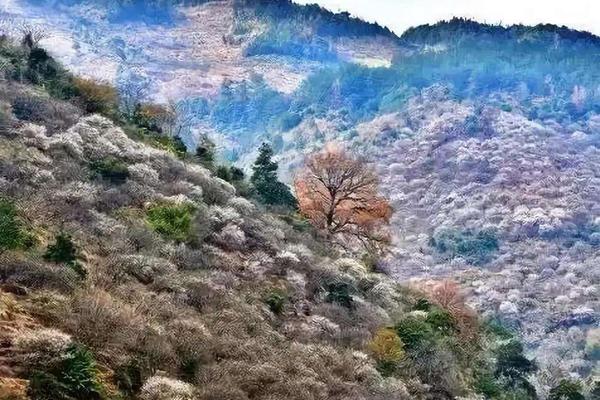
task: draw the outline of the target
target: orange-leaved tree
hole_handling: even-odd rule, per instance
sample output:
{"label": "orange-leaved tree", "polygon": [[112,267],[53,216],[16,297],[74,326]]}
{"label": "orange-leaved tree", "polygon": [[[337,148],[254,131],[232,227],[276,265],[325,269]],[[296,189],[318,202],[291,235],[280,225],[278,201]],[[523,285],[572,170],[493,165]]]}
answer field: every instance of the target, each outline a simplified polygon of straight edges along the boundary
{"label": "orange-leaved tree", "polygon": [[295,186],[300,212],[309,219],[312,225],[325,234],[329,239],[346,248],[352,248],[357,244],[362,244],[369,253],[379,253],[385,249],[390,242],[388,226],[392,211],[388,201],[378,194],[378,177],[365,161],[352,156],[340,147],[327,146],[325,150],[308,156],[302,169],[295,178]]}
{"label": "orange-leaved tree", "polygon": [[437,282],[429,282],[423,285],[423,288],[432,302],[447,311],[452,317],[458,331],[458,336],[462,341],[471,345],[477,345],[479,338],[479,323],[476,313],[466,303],[466,297],[462,291],[459,284],[450,280],[445,280]]}

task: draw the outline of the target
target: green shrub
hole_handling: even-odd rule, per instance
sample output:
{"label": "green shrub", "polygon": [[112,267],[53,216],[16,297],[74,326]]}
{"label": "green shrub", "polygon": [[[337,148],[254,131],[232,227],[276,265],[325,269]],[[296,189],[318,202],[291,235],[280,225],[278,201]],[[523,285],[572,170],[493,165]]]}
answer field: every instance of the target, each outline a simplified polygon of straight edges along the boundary
{"label": "green shrub", "polygon": [[463,258],[469,263],[477,265],[483,264],[490,261],[493,255],[499,248],[499,242],[494,232],[489,230],[485,230],[474,232],[469,230],[465,231],[446,230],[432,237],[429,244],[436,249],[439,253],[447,255],[452,258],[459,256]]}
{"label": "green shrub", "polygon": [[100,381],[98,372],[94,358],[91,352],[81,345],[74,344],[70,346],[64,359],[48,371],[36,371],[31,376],[27,394],[33,400],[99,400],[104,398],[102,385]]}
{"label": "green shrub", "polygon": [[65,264],[74,270],[80,277],[85,278],[87,273],[83,266],[78,262],[78,251],[70,235],[60,232],[56,237],[54,244],[49,245],[44,255],[44,259],[48,261],[61,264]]}
{"label": "green shrub", "polygon": [[326,297],[326,301],[332,303],[336,303],[350,309],[354,309],[354,301],[351,295],[353,291],[353,287],[349,283],[343,282],[337,282],[328,285],[327,290],[328,292]]}
{"label": "green shrub", "polygon": [[0,254],[7,250],[13,250],[24,246],[27,239],[27,236],[24,231],[22,223],[18,217],[17,209],[13,202],[6,199],[0,198]]}
{"label": "green shrub", "polygon": [[216,156],[216,150],[214,142],[209,138],[205,136],[202,136],[197,146],[196,151],[196,156],[200,164],[209,169],[212,170],[214,169],[214,164]]}
{"label": "green shrub", "polygon": [[113,158],[108,158],[110,159],[95,161],[90,164],[90,168],[94,177],[100,177],[109,181],[114,184],[123,184],[129,177],[129,172],[126,164],[118,160]]}
{"label": "green shrub", "polygon": [[446,335],[451,334],[456,331],[456,322],[451,314],[447,311],[438,307],[433,307],[428,313],[425,321],[436,331],[440,332]]}
{"label": "green shrub", "polygon": [[484,322],[484,327],[485,331],[490,334],[502,340],[514,339],[514,334],[497,320],[495,319],[491,319]]}
{"label": "green shrub", "polygon": [[219,178],[233,184],[239,192],[244,193],[249,192],[248,184],[244,181],[245,177],[243,170],[233,166],[220,165],[216,168],[215,175]]}
{"label": "green shrub", "polygon": [[29,52],[27,59],[27,68],[24,72],[25,77],[32,83],[44,87],[50,95],[56,98],[65,100],[74,98],[78,92],[74,84],[72,76],[42,48],[36,47]]}
{"label": "green shrub", "polygon": [[232,175],[230,169],[226,166],[222,165],[218,167],[217,167],[215,175],[221,179],[222,179],[228,182],[232,182]]}
{"label": "green shrub", "polygon": [[151,207],[147,212],[147,220],[150,226],[158,233],[167,239],[182,242],[189,240],[192,226],[192,218],[195,210],[193,206],[189,205],[162,205],[158,204]]}
{"label": "green shrub", "polygon": [[414,310],[423,311],[429,311],[432,305],[431,304],[429,300],[425,298],[419,298],[413,308]]}
{"label": "green shrub", "polygon": [[482,373],[477,373],[475,377],[474,388],[476,392],[485,395],[486,398],[491,399],[497,399],[501,394],[503,390],[502,386],[495,378],[492,374],[486,371]]}
{"label": "green shrub", "polygon": [[229,166],[221,165],[217,167],[215,174],[218,177],[228,182],[233,183],[239,183],[244,181],[245,177],[243,170],[233,166]]}
{"label": "green shrub", "polygon": [[48,80],[55,79],[61,71],[61,68],[57,62],[51,57],[47,51],[39,47],[35,47],[29,51],[27,61],[28,69],[26,73],[28,79],[35,84],[42,84]]}
{"label": "green shrub", "polygon": [[179,136],[172,137],[158,134],[152,134],[150,137],[150,143],[152,146],[169,152],[181,159],[185,159],[187,156],[187,148]]}
{"label": "green shrub", "polygon": [[502,400],[514,399],[519,400],[532,400],[538,398],[534,387],[528,382],[528,376],[536,370],[536,365],[524,356],[522,344],[515,338],[514,334],[496,320],[491,320],[484,322],[483,331],[489,340],[500,344],[487,355],[487,359],[496,361],[489,365],[479,367],[475,375],[474,387],[477,392],[486,395],[486,398]]}
{"label": "green shrub", "polygon": [[245,174],[243,170],[234,166],[231,166],[230,169],[231,178],[233,182],[237,182],[242,181],[245,179]]}
{"label": "green shrub", "polygon": [[407,316],[407,317],[398,322],[394,327],[398,335],[404,344],[407,350],[413,350],[418,348],[427,343],[432,343],[434,336],[434,332],[430,324],[427,323],[424,319],[414,316]]}
{"label": "green shrub", "polygon": [[513,339],[507,343],[500,345],[496,351],[497,364],[496,367],[496,376],[504,376],[514,383],[525,382],[527,375],[536,370],[535,364],[524,356],[522,344],[518,341]]}
{"label": "green shrub", "polygon": [[77,261],[77,251],[75,246],[70,235],[60,232],[56,237],[55,244],[49,245],[46,252],[44,256],[45,259],[56,263],[63,263],[68,264],[73,263]]}
{"label": "green shrub", "polygon": [[61,379],[71,390],[73,397],[80,399],[86,399],[101,398],[101,385],[98,378],[98,372],[94,358],[91,352],[81,345],[72,345],[68,351],[67,356],[61,366]]}
{"label": "green shrub", "polygon": [[286,301],[286,297],[280,292],[275,291],[268,294],[264,300],[267,305],[272,312],[277,315],[281,314],[284,309]]}
{"label": "green shrub", "polygon": [[564,379],[563,378],[557,386],[551,389],[549,393],[548,400],[585,400],[584,396],[581,392],[582,388],[580,383]]}

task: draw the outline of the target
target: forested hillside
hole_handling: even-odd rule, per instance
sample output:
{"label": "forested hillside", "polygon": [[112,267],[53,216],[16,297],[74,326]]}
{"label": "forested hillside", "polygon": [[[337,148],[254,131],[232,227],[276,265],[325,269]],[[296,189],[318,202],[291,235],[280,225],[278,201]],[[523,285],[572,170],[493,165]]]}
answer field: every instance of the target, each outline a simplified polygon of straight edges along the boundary
{"label": "forested hillside", "polygon": [[[0,331],[2,350],[0,361],[0,397],[7,399],[258,399],[447,399],[481,393],[507,399],[510,393],[520,393],[521,398],[533,398],[535,390],[527,379],[536,366],[525,357],[519,340],[495,322],[481,319],[466,305],[458,287],[450,282],[410,289],[371,269],[368,264],[343,256],[287,208],[268,208],[240,196],[199,153],[193,158],[162,130],[143,123],[139,114],[129,116],[118,111],[114,88],[71,76],[42,49],[25,39],[20,46],[4,38],[0,48],[0,57],[11,62],[1,83],[0,202]],[[262,190],[253,176],[254,190]]]}
{"label": "forested hillside", "polygon": [[[600,38],[560,26],[499,26],[458,19],[412,28],[398,36],[383,27],[313,6],[300,6],[288,1],[238,0],[167,1],[13,0],[0,5],[3,83],[3,210],[23,223],[24,241],[3,255],[42,271],[58,269],[42,255],[64,233],[76,245],[78,278],[66,288],[41,285],[54,279],[20,278],[18,265],[0,278],[27,291],[16,303],[30,327],[51,328],[92,352],[106,388],[130,397],[156,398],[140,389],[148,379],[169,383],[200,398],[366,398],[596,399],[598,378],[599,340],[600,152]],[[386,222],[386,251],[364,252],[363,247],[333,242],[334,220],[314,215],[327,193],[312,189],[311,166],[331,160],[368,169],[370,205],[358,220],[359,234],[376,232],[368,224]],[[103,325],[69,315],[112,315],[121,312],[141,320],[132,336],[169,354],[150,355],[148,348],[110,338],[97,343],[83,327]],[[179,319],[191,320],[203,344],[176,343]],[[121,370],[132,360],[139,364],[129,390],[119,385]],[[84,299],[119,311],[72,311]],[[30,380],[35,369],[22,362],[12,374]],[[185,232],[171,231],[165,215],[184,223]],[[41,311],[36,295],[49,297],[50,315]],[[124,359],[111,358],[99,350],[113,346]],[[196,347],[210,349],[186,360]]]}

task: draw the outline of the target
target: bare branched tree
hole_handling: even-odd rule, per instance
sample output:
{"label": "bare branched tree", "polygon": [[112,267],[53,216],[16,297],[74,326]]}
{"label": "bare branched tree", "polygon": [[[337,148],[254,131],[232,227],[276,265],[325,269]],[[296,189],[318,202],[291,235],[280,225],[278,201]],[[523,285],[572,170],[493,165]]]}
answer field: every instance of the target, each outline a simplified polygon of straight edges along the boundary
{"label": "bare branched tree", "polygon": [[173,137],[177,136],[181,137],[183,134],[187,133],[194,123],[196,119],[196,115],[194,107],[192,103],[188,101],[169,101],[168,108],[171,118],[165,122],[163,130],[168,135]]}
{"label": "bare branched tree", "polygon": [[38,47],[39,43],[43,40],[49,37],[49,35],[45,29],[41,26],[37,25],[32,25],[28,23],[24,23],[20,26],[20,30],[22,38],[21,42],[22,46],[31,49]]}
{"label": "bare branched tree", "polygon": [[351,248],[354,244],[359,243],[369,252],[379,253],[390,243],[387,228],[391,214],[391,207],[386,199],[378,195],[378,178],[364,161],[352,157],[342,149],[331,147],[323,151],[309,156],[305,162],[305,166],[294,182],[300,210],[311,222],[315,227],[323,232],[331,239],[347,248]]}

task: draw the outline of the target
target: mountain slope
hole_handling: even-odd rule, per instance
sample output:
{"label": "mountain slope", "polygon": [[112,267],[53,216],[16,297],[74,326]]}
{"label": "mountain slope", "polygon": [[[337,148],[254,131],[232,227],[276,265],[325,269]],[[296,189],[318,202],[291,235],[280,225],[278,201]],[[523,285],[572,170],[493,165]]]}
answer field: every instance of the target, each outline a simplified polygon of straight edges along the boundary
{"label": "mountain slope", "polygon": [[[524,356],[520,342],[500,326],[480,319],[466,304],[457,286],[447,282],[415,288],[404,287],[347,255],[336,252],[293,214],[276,214],[237,195],[236,189],[170,143],[173,139],[136,125],[118,112],[113,96],[89,97],[89,86],[110,94],[109,86],[83,85],[38,47],[19,46],[5,40],[0,46],[0,56],[13,65],[0,84],[0,397],[39,400],[139,399],[143,400],[200,399],[296,399],[300,400],[351,399],[450,399],[494,391],[501,398],[516,393],[531,399],[535,392],[528,379],[534,365]],[[106,116],[86,112],[92,105]],[[507,368],[502,359],[517,360]]]}
{"label": "mountain slope", "polygon": [[138,19],[118,2],[95,3],[63,0],[57,8],[49,8],[47,2],[15,0],[2,7],[12,18],[32,19],[46,25],[52,36],[43,43],[74,71],[110,80],[126,91],[139,84],[143,95],[154,100],[178,102],[179,109],[193,121],[183,138],[192,149],[200,136],[211,135],[226,157],[247,168],[254,159],[257,146],[267,139],[278,152],[282,175],[289,183],[305,155],[334,140],[367,157],[381,175],[383,190],[395,206],[395,244],[393,254],[381,263],[395,278],[421,281],[451,277],[471,290],[470,303],[514,328],[526,339],[527,351],[538,359],[537,389],[542,398],[563,376],[592,381],[598,373],[597,333],[599,316],[597,252],[598,248],[597,168],[600,103],[600,42],[596,36],[550,25],[500,27],[459,19],[411,29],[398,39],[379,27],[286,2],[199,1],[188,7],[151,8]]}

